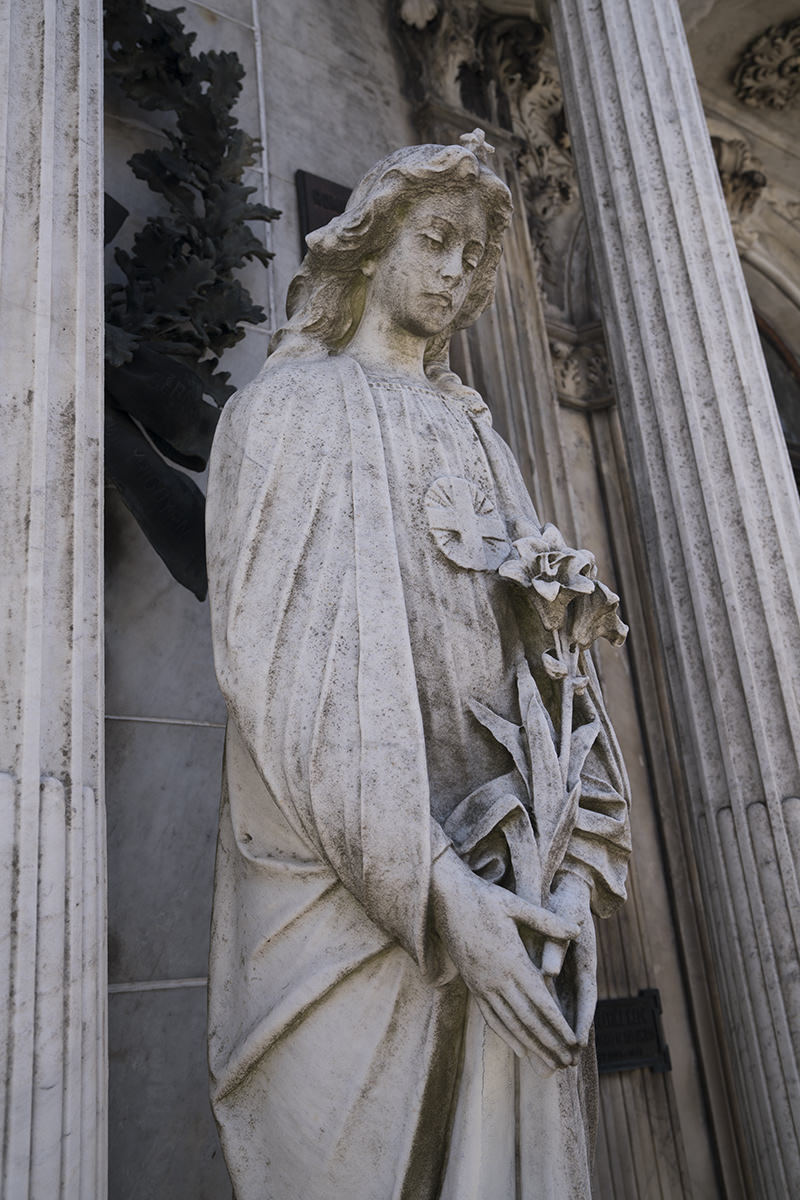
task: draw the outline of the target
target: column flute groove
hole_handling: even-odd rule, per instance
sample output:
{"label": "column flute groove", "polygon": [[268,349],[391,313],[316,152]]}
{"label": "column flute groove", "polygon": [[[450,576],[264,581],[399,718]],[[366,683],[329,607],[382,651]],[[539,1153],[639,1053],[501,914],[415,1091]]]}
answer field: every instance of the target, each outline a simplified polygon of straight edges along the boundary
{"label": "column flute groove", "polygon": [[101,572],[103,372],[102,183],[102,6],[99,0],[7,0],[0,20],[0,327],[3,331],[3,440],[0,450],[0,536],[4,569],[0,579],[0,838],[0,900],[7,915],[0,936],[0,1195],[18,1200],[103,1200],[106,1194],[105,855],[102,736],[102,605]]}
{"label": "column flute groove", "polygon": [[722,194],[676,2],[669,0],[551,0],[549,11],[626,439],[687,773],[696,858],[704,894],[739,1112],[749,1140],[749,1163],[758,1195],[800,1193],[800,985],[796,969],[800,939],[800,895],[787,815],[800,791],[800,710],[792,666],[800,657],[800,507]]}

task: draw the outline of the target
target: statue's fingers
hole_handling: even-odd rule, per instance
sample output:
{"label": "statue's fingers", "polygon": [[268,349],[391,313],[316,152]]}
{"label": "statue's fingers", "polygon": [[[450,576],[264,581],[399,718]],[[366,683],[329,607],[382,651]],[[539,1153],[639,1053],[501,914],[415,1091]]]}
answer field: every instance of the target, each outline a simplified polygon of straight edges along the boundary
{"label": "statue's fingers", "polygon": [[594,1000],[582,1005],[579,1000],[576,1022],[575,1036],[578,1043],[581,1047],[585,1047],[588,1043],[593,1023],[597,997],[596,990],[594,988]]}
{"label": "statue's fingers", "polygon": [[559,1044],[552,1036],[547,1028],[534,1021],[531,1025],[521,1019],[514,1006],[505,996],[495,992],[491,997],[492,1008],[502,1022],[523,1045],[528,1053],[538,1054],[552,1069],[557,1069],[572,1062],[572,1053]]}
{"label": "statue's fingers", "polygon": [[563,1065],[573,1061],[576,1049],[576,1039],[575,1034],[544,985],[536,989],[536,995],[532,998],[528,989],[513,980],[509,980],[506,994],[518,1017],[525,1027],[530,1029],[539,1041],[559,1057]]}
{"label": "statue's fingers", "polygon": [[594,973],[584,975],[577,985],[575,1028],[575,1038],[579,1045],[584,1046],[588,1043],[597,1004],[597,987]]}
{"label": "statue's fingers", "polygon": [[575,1037],[582,1046],[587,1043],[594,1017],[597,1001],[597,988],[596,977],[597,961],[595,932],[593,927],[584,929],[575,945],[575,968],[578,981],[577,988]]}
{"label": "statue's fingers", "polygon": [[484,999],[479,999],[476,995],[475,999],[482,1016],[487,1025],[507,1044],[518,1057],[523,1058],[529,1053],[526,1047],[507,1027],[496,1014],[490,1004]]}
{"label": "statue's fingers", "polygon": [[575,922],[568,921],[548,909],[538,906],[511,892],[506,892],[504,899],[506,910],[514,920],[556,941],[571,941],[578,935],[579,927]]}
{"label": "statue's fingers", "polygon": [[490,998],[496,1012],[505,1020],[508,1013],[513,1014],[514,1029],[518,1037],[533,1050],[542,1049],[554,1058],[559,1066],[571,1060],[574,1049],[574,1036],[571,1029],[566,1025],[569,1041],[553,1030],[547,1018],[529,998],[525,991],[510,978],[504,983],[503,990],[492,993]]}
{"label": "statue's fingers", "polygon": [[595,980],[593,976],[581,982],[578,987],[576,1007],[575,1038],[580,1046],[586,1046],[592,1028],[597,1002],[597,988]]}

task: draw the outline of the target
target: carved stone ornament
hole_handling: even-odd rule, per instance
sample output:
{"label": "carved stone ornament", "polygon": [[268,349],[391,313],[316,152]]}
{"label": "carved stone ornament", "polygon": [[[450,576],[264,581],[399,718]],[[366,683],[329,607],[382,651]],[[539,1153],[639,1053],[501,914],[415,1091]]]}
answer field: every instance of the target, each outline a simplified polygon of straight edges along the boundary
{"label": "carved stone ornament", "polygon": [[549,343],[554,376],[559,401],[568,407],[593,410],[605,408],[614,403],[614,389],[606,350],[601,336],[595,336],[586,340],[573,341],[551,335]]}
{"label": "carved stone ornament", "polygon": [[261,374],[224,407],[213,446],[208,485],[208,570],[216,667],[229,712],[209,970],[209,1056],[212,1102],[237,1200],[369,1200],[398,1195],[446,1200],[588,1200],[596,1082],[591,1028],[597,999],[594,918],[611,915],[623,900],[630,844],[627,780],[588,650],[599,637],[620,646],[626,635],[616,594],[598,579],[594,557],[539,520],[515,462],[470,388],[449,368],[449,338],[488,308],[511,210],[510,191],[487,164],[489,145],[477,130],[453,145],[407,146],[377,164],[355,189],[343,214],[308,236],[308,253],[288,292],[287,317]]}
{"label": "carved stone ornament", "polygon": [[748,227],[748,221],[753,215],[767,183],[767,179],[758,160],[751,154],[746,143],[739,139],[726,139],[713,135],[711,141],[723,191],[738,249],[742,251],[751,245],[757,236],[757,231]]}
{"label": "carved stone ornament", "polygon": [[397,33],[408,62],[407,83],[418,102],[438,101],[460,108],[517,136],[519,143],[518,162],[532,238],[540,253],[546,253],[547,231],[552,217],[578,197],[560,87],[553,69],[542,61],[546,38],[544,27],[528,17],[500,15],[460,0],[441,0],[435,5],[418,0],[405,0],[399,5]]}
{"label": "carved stone ornament", "polygon": [[437,0],[402,0],[400,8],[400,18],[407,24],[417,29],[423,29],[437,15],[438,9]]}
{"label": "carved stone ornament", "polygon": [[427,493],[425,499],[426,513],[433,538],[443,554],[458,566],[482,571],[496,569],[508,557],[510,550],[505,523],[498,515],[494,504],[475,484],[463,477],[443,476],[436,480]]}
{"label": "carved stone ornament", "polygon": [[733,79],[736,95],[742,103],[752,107],[765,107],[781,110],[794,104],[800,91],[800,18],[768,29],[750,44],[737,66]]}
{"label": "carved stone ornament", "polygon": [[530,231],[539,253],[547,253],[548,228],[553,216],[577,201],[577,183],[564,113],[560,84],[552,71],[544,69],[535,84],[519,98],[519,116],[521,128],[525,131],[526,146],[520,158],[520,167],[528,209]]}
{"label": "carved stone ornament", "polygon": [[526,15],[501,13],[471,1],[437,0],[435,16],[423,24],[419,3],[395,1],[394,36],[405,65],[406,90],[417,107],[417,120],[426,140],[474,118],[491,125],[509,170],[516,176],[534,256],[534,265],[548,318],[580,328],[596,321],[576,175],[553,48],[546,27]]}
{"label": "carved stone ornament", "polygon": [[800,200],[795,199],[790,195],[783,193],[776,188],[767,201],[768,205],[784,220],[791,225],[800,227]]}

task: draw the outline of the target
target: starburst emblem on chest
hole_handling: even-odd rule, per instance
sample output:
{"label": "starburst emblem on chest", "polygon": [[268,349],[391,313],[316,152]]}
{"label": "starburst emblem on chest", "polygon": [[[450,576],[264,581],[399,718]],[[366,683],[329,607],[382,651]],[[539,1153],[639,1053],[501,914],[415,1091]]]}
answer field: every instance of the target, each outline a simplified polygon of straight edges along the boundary
{"label": "starburst emblem on chest", "polygon": [[470,480],[454,476],[442,476],[436,480],[425,495],[424,503],[429,529],[438,548],[448,559],[460,567],[481,571],[494,571],[508,556],[510,549],[505,523],[492,500]]}

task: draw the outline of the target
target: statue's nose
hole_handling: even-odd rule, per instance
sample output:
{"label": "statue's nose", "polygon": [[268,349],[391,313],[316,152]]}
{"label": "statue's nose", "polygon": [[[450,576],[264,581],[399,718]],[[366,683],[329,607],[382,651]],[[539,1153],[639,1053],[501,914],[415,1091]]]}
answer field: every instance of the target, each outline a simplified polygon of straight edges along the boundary
{"label": "statue's nose", "polygon": [[443,279],[457,283],[463,274],[463,266],[461,253],[459,248],[454,247],[445,257],[440,264],[440,273]]}

